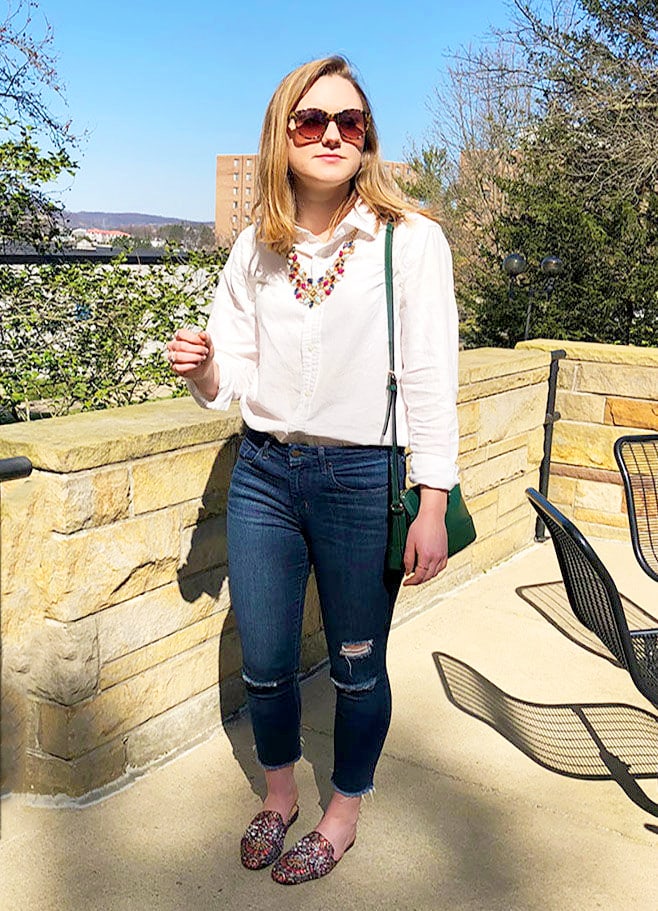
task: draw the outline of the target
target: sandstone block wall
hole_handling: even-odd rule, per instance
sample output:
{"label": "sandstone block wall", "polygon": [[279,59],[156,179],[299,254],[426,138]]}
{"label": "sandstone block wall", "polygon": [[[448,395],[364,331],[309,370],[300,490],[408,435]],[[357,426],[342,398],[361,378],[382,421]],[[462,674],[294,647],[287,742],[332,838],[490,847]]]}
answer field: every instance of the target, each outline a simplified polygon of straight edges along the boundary
{"label": "sandstone block wall", "polygon": [[[0,446],[2,456],[18,450],[32,458],[35,469],[30,478],[1,486],[2,671],[2,755],[3,788],[77,796],[116,779],[203,734],[243,702],[238,674],[241,660],[237,635],[229,610],[224,529],[226,493],[242,422],[236,410],[219,416],[204,413],[188,400],[180,399],[2,428]],[[220,701],[219,679],[226,682]]]}
{"label": "sandstone block wall", "polygon": [[614,441],[622,435],[658,432],[658,349],[590,343],[579,343],[540,339],[519,343],[517,350],[547,351],[562,348],[568,356],[560,361],[556,408],[562,416],[554,431],[549,497],[566,515],[573,519],[585,535],[630,540],[627,512],[621,478],[613,451]]}
{"label": "sandstone block wall", "polygon": [[460,434],[460,479],[462,490],[475,521],[478,537],[475,543],[450,559],[447,569],[424,587],[403,589],[396,606],[397,618],[431,607],[454,587],[465,582],[532,543],[534,539],[534,519],[524,493],[527,486],[538,486],[539,468],[543,453],[543,424],[546,408],[550,355],[544,352],[520,351],[482,348],[460,352],[460,389],[458,399]]}
{"label": "sandstone block wall", "polygon": [[[204,412],[187,398],[0,428],[0,457],[26,454],[35,466],[31,478],[4,483],[0,492],[2,684],[2,789],[79,796],[110,783],[124,780],[133,772],[208,735],[227,716],[243,704],[240,646],[230,607],[225,550],[225,499],[242,425],[237,407],[223,414]],[[462,353],[460,401],[462,485],[477,524],[478,542],[453,559],[440,578],[419,589],[404,589],[396,609],[398,619],[432,605],[450,589],[531,543],[534,523],[522,491],[536,482],[542,448],[549,356],[543,351],[483,350]],[[325,654],[316,590],[311,580],[307,594],[302,664],[306,671],[322,661]]]}

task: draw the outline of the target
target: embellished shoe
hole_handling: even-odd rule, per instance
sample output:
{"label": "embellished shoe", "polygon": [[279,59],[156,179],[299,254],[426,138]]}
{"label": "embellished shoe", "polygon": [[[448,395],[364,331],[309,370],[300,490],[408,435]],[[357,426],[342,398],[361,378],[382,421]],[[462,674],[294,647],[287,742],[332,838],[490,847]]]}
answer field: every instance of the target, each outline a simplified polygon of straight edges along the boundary
{"label": "embellished shoe", "polygon": [[[312,831],[300,839],[291,849],[281,856],[272,869],[272,877],[276,882],[286,885],[293,885],[320,878],[331,872],[338,862],[334,858],[334,848],[330,841],[317,831]],[[345,853],[353,846],[353,842],[345,849]]]}
{"label": "embellished shoe", "polygon": [[257,814],[248,825],[242,838],[240,846],[241,862],[246,869],[256,870],[264,868],[275,861],[280,855],[283,848],[285,836],[288,830],[298,817],[299,809],[296,805],[287,823],[284,820],[281,814],[272,810],[264,810]]}

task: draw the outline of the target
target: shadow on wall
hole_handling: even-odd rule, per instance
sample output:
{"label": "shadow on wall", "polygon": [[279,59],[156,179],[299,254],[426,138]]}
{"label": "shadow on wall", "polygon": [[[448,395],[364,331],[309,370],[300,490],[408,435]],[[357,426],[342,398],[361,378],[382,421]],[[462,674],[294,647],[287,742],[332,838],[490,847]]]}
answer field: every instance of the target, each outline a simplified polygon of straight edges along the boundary
{"label": "shadow on wall", "polygon": [[631,800],[644,811],[658,817],[658,805],[647,796],[637,782],[643,779],[658,780],[656,761],[658,754],[658,716],[628,704],[563,704],[549,705],[526,702],[504,692],[470,666],[447,654],[434,651],[433,658],[447,697],[455,707],[490,726],[532,760],[550,771],[572,778],[595,780],[614,780]]}
{"label": "shadow on wall", "polygon": [[219,451],[211,469],[196,516],[190,519],[188,527],[182,532],[189,535],[187,556],[178,571],[177,578],[180,593],[185,601],[192,603],[206,594],[215,602],[215,613],[219,616],[218,645],[218,686],[213,686],[215,723],[223,722],[237,713],[245,703],[244,687],[240,678],[241,654],[239,638],[229,596],[226,533],[226,507],[231,473],[236,460],[240,440],[236,437]]}
{"label": "shadow on wall", "polygon": [[[231,473],[241,441],[237,438],[219,452],[209,476],[196,517],[190,520],[189,549],[184,563],[178,571],[178,584],[182,597],[189,602],[194,602],[205,593],[216,602],[216,611],[219,617],[217,683],[212,689],[211,716],[208,721],[209,728],[222,724],[232,746],[233,754],[253,792],[260,797],[264,797],[264,779],[255,755],[250,725],[232,723],[246,708],[246,694],[241,675],[242,657],[238,629],[230,601],[227,559],[226,524],[227,496]],[[303,677],[323,662],[326,655],[317,591],[312,573],[306,591],[301,661]],[[305,756],[313,767],[323,801],[330,798],[331,757],[326,755],[326,744],[316,744],[317,739],[311,732],[305,745]],[[253,572],[259,572],[256,554]]]}
{"label": "shadow on wall", "polygon": [[[38,630],[29,649],[25,645],[27,635],[11,653],[3,640],[2,735],[2,780],[4,789],[65,794],[83,803],[99,789],[120,784],[154,762],[173,755],[204,739],[221,722],[218,710],[216,646],[228,608],[225,526],[226,493],[237,450],[237,436],[226,441],[214,456],[201,500],[184,500],[172,506],[181,522],[167,525],[172,528],[172,559],[178,561],[177,584],[182,604],[170,574],[166,584],[140,592],[100,610],[69,623],[48,624],[40,614]],[[107,615],[115,618],[117,647],[103,646],[102,631],[96,625]],[[59,663],[44,664],[41,656],[58,655]],[[154,612],[148,620],[138,615],[141,610]],[[92,529],[92,534],[107,535],[107,528]],[[37,736],[33,707],[39,712]],[[49,642],[58,633],[63,642]],[[150,569],[137,566],[134,574]]]}
{"label": "shadow on wall", "polygon": [[[28,741],[25,720],[27,716],[26,695],[8,679],[8,675],[2,675],[0,679],[0,796],[20,788],[25,774],[24,767],[26,750]],[[2,834],[2,809],[0,800],[0,838]]]}

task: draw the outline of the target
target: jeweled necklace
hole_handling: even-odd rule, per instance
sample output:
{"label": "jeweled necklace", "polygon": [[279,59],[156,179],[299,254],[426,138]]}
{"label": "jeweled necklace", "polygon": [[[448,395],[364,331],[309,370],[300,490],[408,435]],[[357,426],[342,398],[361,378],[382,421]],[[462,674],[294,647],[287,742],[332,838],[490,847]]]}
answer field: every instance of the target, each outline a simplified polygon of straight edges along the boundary
{"label": "jeweled necklace", "polygon": [[354,252],[354,242],[358,229],[354,229],[340,248],[337,256],[331,267],[321,277],[314,281],[304,270],[300,265],[297,251],[294,245],[288,254],[287,261],[289,269],[288,278],[293,287],[295,297],[310,308],[326,299],[332,292],[335,285],[343,275],[346,260]]}

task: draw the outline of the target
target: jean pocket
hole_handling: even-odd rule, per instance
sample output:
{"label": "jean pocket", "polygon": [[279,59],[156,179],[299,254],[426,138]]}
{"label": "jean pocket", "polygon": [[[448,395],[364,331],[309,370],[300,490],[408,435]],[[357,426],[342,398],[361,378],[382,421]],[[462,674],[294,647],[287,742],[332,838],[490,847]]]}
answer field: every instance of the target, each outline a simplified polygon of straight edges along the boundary
{"label": "jean pocket", "polygon": [[384,451],[371,452],[364,448],[362,453],[345,452],[329,459],[327,463],[328,474],[335,487],[346,492],[358,492],[363,491],[380,492],[388,489],[389,481],[389,455]]}
{"label": "jean pocket", "polygon": [[248,463],[253,463],[257,458],[263,447],[258,445],[248,437],[244,437],[240,445],[239,452],[239,457]]}

